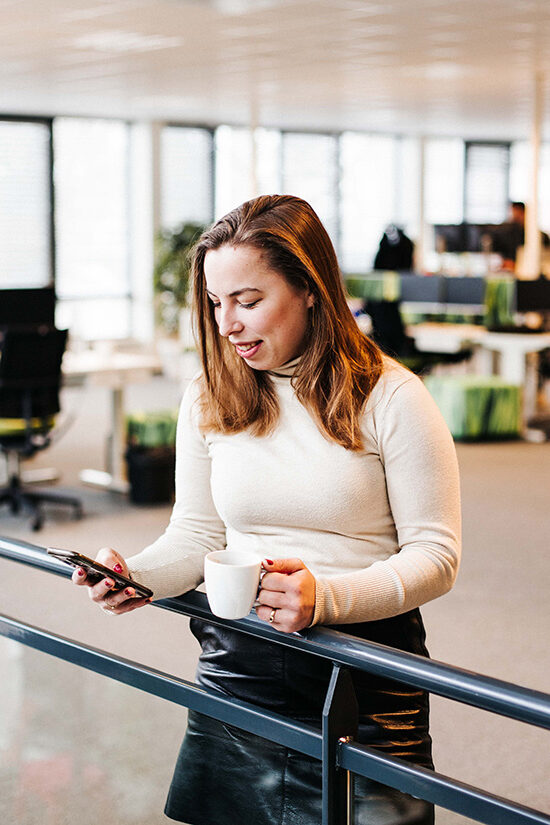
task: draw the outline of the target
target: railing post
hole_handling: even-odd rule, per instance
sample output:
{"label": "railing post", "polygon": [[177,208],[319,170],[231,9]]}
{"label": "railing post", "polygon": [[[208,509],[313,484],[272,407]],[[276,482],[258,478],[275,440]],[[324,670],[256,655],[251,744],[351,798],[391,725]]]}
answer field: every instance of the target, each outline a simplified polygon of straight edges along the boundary
{"label": "railing post", "polygon": [[340,740],[350,741],[356,735],[358,726],[358,706],[354,688],[349,670],[334,664],[322,714],[322,825],[347,825],[352,822],[352,775],[347,771],[341,769],[337,764],[338,744]]}

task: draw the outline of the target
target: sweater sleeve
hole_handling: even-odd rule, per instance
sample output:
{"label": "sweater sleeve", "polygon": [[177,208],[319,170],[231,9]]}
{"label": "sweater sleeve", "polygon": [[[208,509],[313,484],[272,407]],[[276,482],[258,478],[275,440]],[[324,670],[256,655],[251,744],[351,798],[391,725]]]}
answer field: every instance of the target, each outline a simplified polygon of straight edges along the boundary
{"label": "sweater sleeve", "polygon": [[388,499],[394,520],[399,551],[385,560],[376,562],[362,570],[334,576],[317,577],[316,605],[313,623],[334,624],[377,620],[404,613],[446,593],[453,586],[459,565],[461,548],[460,493],[457,460],[451,436],[437,406],[420,380],[412,375],[391,392],[388,402],[375,404],[373,422],[378,441],[380,458],[384,466]]}
{"label": "sweater sleeve", "polygon": [[132,578],[153,590],[155,599],[179,595],[198,586],[203,580],[204,556],[210,551],[224,549],[226,541],[224,524],[220,518],[213,503],[210,485],[211,463],[207,448],[198,426],[195,401],[197,396],[196,385],[192,383],[184,395],[179,414],[176,439],[176,491],[175,502],[168,527],[162,536],[138,554],[127,559]]}

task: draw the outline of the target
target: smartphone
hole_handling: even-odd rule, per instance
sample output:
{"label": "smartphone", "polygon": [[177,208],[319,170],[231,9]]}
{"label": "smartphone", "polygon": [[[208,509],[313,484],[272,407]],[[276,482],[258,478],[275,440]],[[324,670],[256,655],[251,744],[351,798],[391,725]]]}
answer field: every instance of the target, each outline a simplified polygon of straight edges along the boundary
{"label": "smartphone", "polygon": [[75,568],[80,567],[86,571],[88,579],[95,584],[105,578],[109,578],[115,582],[115,587],[111,590],[115,591],[130,587],[134,589],[137,595],[147,598],[151,598],[154,594],[150,589],[111,569],[90,558],[75,551],[56,548],[47,548],[47,553],[52,556]]}

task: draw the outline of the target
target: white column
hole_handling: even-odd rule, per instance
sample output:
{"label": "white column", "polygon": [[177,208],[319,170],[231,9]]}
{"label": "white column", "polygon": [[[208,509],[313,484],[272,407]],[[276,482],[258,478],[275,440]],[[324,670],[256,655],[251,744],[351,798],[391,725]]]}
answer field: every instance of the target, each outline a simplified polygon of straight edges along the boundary
{"label": "white column", "polygon": [[525,236],[524,259],[518,275],[520,277],[530,279],[539,277],[541,269],[541,242],[539,226],[539,177],[540,155],[543,108],[543,73],[537,72],[534,79],[533,98],[533,115],[531,131],[530,148],[531,152],[530,189],[529,199],[526,205]]}
{"label": "white column", "polygon": [[419,165],[418,198],[417,204],[418,214],[418,236],[415,249],[414,264],[414,268],[418,271],[423,271],[425,268],[427,235],[426,231],[425,208],[425,167],[426,139],[423,135],[419,141]]}

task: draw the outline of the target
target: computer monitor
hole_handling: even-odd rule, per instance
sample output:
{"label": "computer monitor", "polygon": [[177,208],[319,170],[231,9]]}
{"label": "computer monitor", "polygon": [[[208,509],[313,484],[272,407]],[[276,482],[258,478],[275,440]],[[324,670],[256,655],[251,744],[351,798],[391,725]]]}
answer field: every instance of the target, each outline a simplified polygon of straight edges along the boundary
{"label": "computer monitor", "polygon": [[437,251],[454,252],[461,252],[466,251],[466,243],[464,225],[434,225],[435,242]]}
{"label": "computer monitor", "polygon": [[536,280],[520,280],[516,281],[516,311],[521,313],[528,312],[545,312],[550,311],[550,281],[542,277]]}
{"label": "computer monitor", "polygon": [[38,325],[55,326],[55,307],[56,299],[54,287],[44,287],[42,288],[26,288],[0,289],[0,326],[33,326]]}
{"label": "computer monitor", "polygon": [[461,253],[468,252],[477,253],[485,251],[484,246],[484,239],[488,238],[493,240],[501,227],[490,224],[474,224],[465,223],[454,225],[434,225],[436,251],[441,251],[457,253]]}
{"label": "computer monitor", "polygon": [[435,225],[434,230],[436,242],[436,250],[441,251],[457,253],[470,252],[478,252],[482,251],[482,237],[485,231],[485,226],[476,224],[463,223],[454,225]]}

